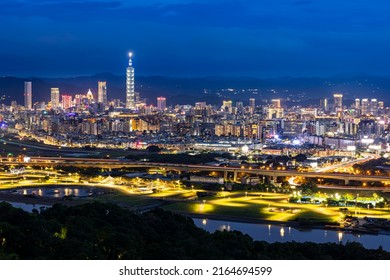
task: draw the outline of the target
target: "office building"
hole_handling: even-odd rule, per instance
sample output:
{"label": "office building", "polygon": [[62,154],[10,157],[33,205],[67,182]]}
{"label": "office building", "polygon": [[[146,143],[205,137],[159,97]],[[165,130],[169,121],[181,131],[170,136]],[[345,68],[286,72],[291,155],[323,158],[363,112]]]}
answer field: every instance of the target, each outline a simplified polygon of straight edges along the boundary
{"label": "office building", "polygon": [[378,112],[378,103],[377,99],[371,99],[370,107],[370,111],[371,115],[376,116]]}
{"label": "office building", "polygon": [[24,105],[27,110],[31,110],[32,108],[32,82],[30,81],[26,81],[24,84]]}
{"label": "office building", "polygon": [[230,100],[224,100],[223,102],[222,109],[223,111],[228,112],[232,112],[232,101]]}
{"label": "office building", "polygon": [[130,51],[129,56],[129,64],[126,70],[126,109],[135,109],[135,88],[134,73],[134,69],[132,66],[132,54]]}
{"label": "office building", "polygon": [[51,106],[54,110],[55,109],[59,108],[60,102],[60,93],[59,88],[51,88]]}
{"label": "office building", "polygon": [[157,109],[162,111],[166,109],[166,98],[164,97],[158,97],[157,100]]}
{"label": "office building", "polygon": [[328,112],[329,109],[328,104],[328,100],[327,98],[324,98],[320,99],[320,108],[321,108],[323,112]]}
{"label": "office building", "polygon": [[280,99],[272,99],[271,101],[274,108],[281,108],[281,103]]}
{"label": "office building", "polygon": [[68,95],[62,95],[62,107],[63,109],[67,109],[71,107],[72,107],[72,96]]}
{"label": "office building", "polygon": [[365,115],[369,114],[369,103],[368,99],[362,99],[361,104],[361,115]]}
{"label": "office building", "polygon": [[250,98],[249,101],[249,107],[253,109],[254,110],[256,105],[255,104],[255,98]]}
{"label": "office building", "polygon": [[106,81],[98,81],[98,103],[102,103],[105,106],[107,106],[107,90]]}
{"label": "office building", "polygon": [[343,95],[341,94],[335,94],[333,95],[334,99],[334,112],[339,112],[343,110],[343,101],[342,103]]}
{"label": "office building", "polygon": [[361,99],[357,98],[355,100],[355,109],[360,110],[361,105],[360,104],[360,100]]}

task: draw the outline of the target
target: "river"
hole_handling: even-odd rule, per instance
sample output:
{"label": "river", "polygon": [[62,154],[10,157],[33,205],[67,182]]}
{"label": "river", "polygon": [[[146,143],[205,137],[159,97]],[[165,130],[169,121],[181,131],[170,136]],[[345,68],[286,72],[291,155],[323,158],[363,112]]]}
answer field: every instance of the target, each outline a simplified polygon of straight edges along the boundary
{"label": "river", "polygon": [[[340,242],[344,243],[354,241],[361,243],[365,247],[369,249],[377,249],[380,245],[385,250],[390,252],[390,235],[380,234],[376,235],[364,234],[353,234],[334,230],[316,229],[307,229],[303,230],[291,227],[272,224],[256,224],[250,223],[230,222],[218,220],[203,219],[193,218],[194,221],[197,226],[211,232],[218,230],[227,230],[229,231],[236,230],[249,235],[255,240],[263,240],[271,243],[276,242],[289,242],[287,241],[324,243],[329,242]],[[88,196],[92,189],[87,187],[75,187],[63,188],[55,187],[53,188],[26,188],[17,190],[14,194],[19,194],[29,195],[33,194],[45,197],[60,197],[67,195],[80,196],[78,197]],[[22,203],[23,202],[8,202],[15,207],[19,207],[26,211],[30,212],[34,209],[39,211],[45,207],[51,207],[46,205]]]}
{"label": "river", "polygon": [[4,201],[0,200],[0,202],[5,202],[11,204],[12,206],[16,208],[20,208],[25,211],[28,212],[32,212],[34,209],[38,211],[39,212],[43,209],[50,207],[51,207],[50,205],[36,204],[29,204],[21,202],[14,202]]}
{"label": "river", "polygon": [[288,226],[265,224],[257,224],[234,222],[230,222],[218,220],[203,219],[193,218],[195,225],[210,232],[214,232],[217,230],[224,230],[231,231],[236,230],[249,235],[255,240],[261,240],[269,242],[269,243],[294,241],[299,242],[310,242],[321,243],[334,242],[336,243],[341,242],[343,243],[355,241],[361,243],[365,248],[372,249],[377,249],[380,245],[385,251],[390,251],[390,235],[380,234],[376,235],[364,234],[353,234],[334,230],[316,229],[306,229],[302,230]]}
{"label": "river", "polygon": [[35,187],[18,189],[13,192],[16,195],[35,195],[41,197],[61,198],[64,196],[87,197],[93,189],[94,188],[88,187],[78,187],[73,186],[69,187],[49,187],[39,188]]}

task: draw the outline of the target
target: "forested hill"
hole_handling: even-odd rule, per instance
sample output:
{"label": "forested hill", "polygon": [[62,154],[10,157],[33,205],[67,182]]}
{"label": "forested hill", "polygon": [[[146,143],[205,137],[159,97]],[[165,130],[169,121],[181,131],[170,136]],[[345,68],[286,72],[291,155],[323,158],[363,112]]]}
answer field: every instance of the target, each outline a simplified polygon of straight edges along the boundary
{"label": "forested hill", "polygon": [[296,242],[270,244],[266,242],[253,241],[248,235],[244,235],[239,232],[218,232],[211,234],[195,226],[191,219],[158,209],[144,214],[138,215],[114,205],[95,202],[77,206],[69,207],[58,204],[42,212],[28,213],[13,207],[7,203],[0,203],[0,259],[116,259],[294,259],[390,259],[390,253],[382,250],[367,250],[357,243],[348,243],[344,245],[335,244],[295,243]]}

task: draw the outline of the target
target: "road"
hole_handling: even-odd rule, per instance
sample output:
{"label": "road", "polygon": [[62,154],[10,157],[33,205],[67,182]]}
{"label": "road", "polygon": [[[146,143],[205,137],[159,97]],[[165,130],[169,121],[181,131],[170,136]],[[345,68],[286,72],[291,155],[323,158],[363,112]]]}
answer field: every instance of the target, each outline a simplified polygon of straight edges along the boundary
{"label": "road", "polygon": [[343,190],[358,191],[377,191],[386,192],[390,192],[390,187],[371,187],[373,186],[367,187],[348,186],[322,185],[318,185],[318,188],[321,189]]}
{"label": "road", "polygon": [[352,161],[345,162],[338,164],[325,167],[316,169],[315,172],[320,173],[326,172],[330,172],[336,170],[336,169],[344,167],[344,168],[354,166],[352,165],[357,164],[365,162],[379,157],[378,155],[366,154],[365,155],[363,158],[356,159]]}
{"label": "road", "polygon": [[299,172],[296,170],[269,170],[239,167],[226,167],[203,165],[180,164],[166,163],[142,162],[138,162],[115,159],[102,159],[80,158],[45,157],[44,157],[31,157],[31,162],[10,162],[5,158],[1,159],[0,165],[40,166],[44,167],[63,166],[67,166],[82,167],[86,168],[91,167],[108,169],[123,168],[158,168],[181,172],[197,172],[202,171],[213,172],[220,172],[226,176],[228,172],[234,173],[235,177],[240,173],[244,173],[249,175],[264,176],[268,176],[273,178],[282,177],[301,177],[335,179],[344,181],[346,186],[351,181],[374,182],[386,182],[390,183],[390,176],[374,176],[359,174],[360,175],[337,173]]}

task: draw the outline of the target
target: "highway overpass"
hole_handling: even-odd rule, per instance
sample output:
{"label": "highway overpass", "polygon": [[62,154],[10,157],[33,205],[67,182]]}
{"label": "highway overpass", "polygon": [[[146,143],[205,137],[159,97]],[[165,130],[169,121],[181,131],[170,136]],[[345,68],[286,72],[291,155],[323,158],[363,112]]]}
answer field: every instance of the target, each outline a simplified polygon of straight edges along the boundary
{"label": "highway overpass", "polygon": [[169,171],[176,171],[180,173],[199,172],[203,171],[210,172],[219,172],[223,175],[225,179],[228,179],[229,174],[233,175],[233,180],[237,180],[239,174],[245,173],[243,174],[270,178],[276,181],[277,177],[301,177],[325,179],[334,179],[344,181],[345,185],[348,185],[350,181],[371,182],[385,182],[390,183],[390,176],[358,175],[337,173],[315,172],[299,172],[295,170],[272,170],[238,167],[225,167],[205,165],[194,165],[165,163],[143,162],[138,162],[115,159],[101,159],[79,158],[45,157],[32,157],[29,162],[17,162],[9,161],[3,158],[0,165],[55,167],[58,166],[68,166],[86,168],[90,167],[107,169],[109,170],[123,168],[160,168]]}

